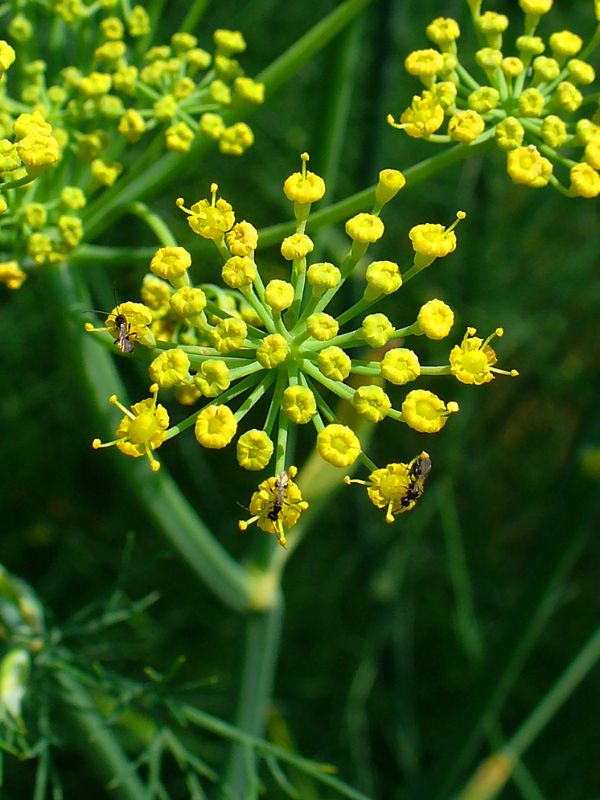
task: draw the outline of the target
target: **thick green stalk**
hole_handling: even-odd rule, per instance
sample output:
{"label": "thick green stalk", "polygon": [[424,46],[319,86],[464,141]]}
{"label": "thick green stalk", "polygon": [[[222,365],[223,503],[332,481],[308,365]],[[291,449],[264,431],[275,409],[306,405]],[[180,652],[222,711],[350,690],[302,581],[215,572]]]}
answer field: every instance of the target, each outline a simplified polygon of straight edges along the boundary
{"label": "thick green stalk", "polygon": [[91,697],[84,687],[68,672],[55,669],[53,674],[63,697],[66,716],[77,731],[73,738],[86,758],[90,758],[105,776],[107,784],[114,780],[116,784],[114,791],[121,800],[147,800],[147,794],[141,781],[131,769],[131,764],[119,741],[94,705]]}
{"label": "thick green stalk", "polygon": [[[134,460],[120,455],[114,462],[117,473],[114,479],[122,482],[132,501],[137,503],[147,519],[155,523],[188,565],[225,604],[237,610],[248,609],[251,587],[248,573],[222,547],[164,469],[155,474],[151,472],[145,459]],[[125,392],[111,354],[76,327],[73,321],[80,318],[81,308],[91,307],[90,300],[81,283],[78,287],[74,276],[65,264],[47,271],[47,280],[56,300],[56,304],[64,323],[65,337],[73,350],[72,367],[79,372],[90,404],[96,416],[106,426],[105,410],[108,394],[115,393],[124,396]]]}
{"label": "thick green stalk", "polygon": [[[271,701],[276,665],[278,660],[284,609],[282,593],[278,591],[274,602],[266,612],[250,614],[246,623],[246,643],[242,668],[236,725],[238,729],[254,737],[261,737],[264,731],[268,709]],[[246,743],[237,743],[232,746],[227,766],[223,785],[233,797],[245,800],[258,797],[258,785],[255,750]]]}

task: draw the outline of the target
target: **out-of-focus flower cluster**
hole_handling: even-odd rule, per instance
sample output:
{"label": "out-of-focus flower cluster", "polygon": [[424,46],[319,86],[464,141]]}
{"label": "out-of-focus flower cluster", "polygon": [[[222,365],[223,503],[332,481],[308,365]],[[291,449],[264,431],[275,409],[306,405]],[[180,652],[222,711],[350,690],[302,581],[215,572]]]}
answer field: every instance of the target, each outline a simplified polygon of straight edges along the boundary
{"label": "out-of-focus flower cluster", "polygon": [[[272,476],[260,484],[250,503],[251,520],[285,543],[284,529],[293,526],[306,506],[293,479],[296,473],[293,426],[314,426],[317,452],[329,464],[346,470],[358,460],[370,470],[369,497],[378,508],[385,508],[387,521],[415,506],[429,470],[427,454],[379,469],[367,456],[355,430],[341,421],[330,399],[346,401],[361,419],[375,424],[402,423],[421,433],[438,433],[458,407],[424,388],[411,388],[397,400],[397,387],[407,387],[423,376],[449,375],[466,384],[483,385],[504,371],[495,367],[496,355],[489,342],[503,330],[482,339],[469,327],[461,341],[450,348],[446,364],[426,366],[406,343],[408,336],[425,336],[433,340],[445,340],[454,325],[454,311],[440,299],[428,300],[415,315],[400,323],[373,309],[380,300],[399,291],[404,283],[456,249],[455,225],[466,216],[461,211],[449,227],[435,223],[418,224],[409,231],[413,262],[402,269],[396,261],[367,259],[367,250],[385,234],[380,212],[405,184],[403,175],[394,169],[381,171],[373,210],[350,218],[344,226],[350,241],[347,255],[339,264],[310,260],[315,245],[305,231],[312,205],[326,193],[323,179],[307,170],[308,154],[302,155],[302,170],[287,178],[282,189],[293,206],[297,230],[280,244],[285,276],[265,282],[255,259],[259,233],[249,221],[236,221],[234,210],[212,184],[210,197],[186,206],[183,199],[177,200],[195,234],[213,241],[222,259],[223,288],[213,284],[195,286],[190,275],[191,255],[180,245],[157,249],[141,288],[142,303],[123,303],[112,311],[106,324],[113,341],[123,337],[155,349],[149,369],[152,396],[126,409],[114,396],[110,399],[124,414],[113,442],[94,441],[95,448],[114,445],[127,456],[148,456],[153,469],[160,468],[153,452],[168,439],[191,427],[200,446],[220,450],[235,441],[238,464],[244,469],[259,471],[270,467]],[[182,403],[203,405],[173,427],[157,394],[173,390]],[[358,267],[365,272],[362,298],[339,314],[340,289]],[[263,423],[241,431],[244,418],[252,411]]]}
{"label": "out-of-focus flower cluster", "polygon": [[147,46],[152,24],[144,6],[136,6],[124,13],[126,5],[109,0],[87,4],[73,0],[49,3],[11,2],[2,7],[7,39],[0,42],[0,213],[4,214],[0,244],[0,280],[12,289],[20,287],[29,268],[64,259],[82,239],[84,206],[99,192],[116,183],[140,157],[151,151],[158,160],[161,150],[148,150],[154,138],[168,151],[185,154],[199,138],[213,140],[224,154],[241,155],[253,142],[253,133],[245,122],[225,123],[223,111],[263,102],[264,87],[245,75],[237,57],[247,47],[240,31],[218,30],[214,33],[214,53],[201,48],[197,37],[187,32],[174,33],[165,45]]}
{"label": "out-of-focus flower cluster", "polygon": [[538,24],[549,22],[543,18],[551,9],[554,0],[518,0],[522,14],[516,23],[518,29],[508,45],[509,18],[505,14],[481,10],[482,0],[467,0],[480,47],[472,54],[459,49],[460,26],[454,18],[435,18],[425,30],[434,47],[412,51],[405,60],[405,69],[425,86],[396,122],[391,114],[387,122],[414,137],[445,143],[453,142],[468,146],[490,140],[507,155],[507,171],[513,182],[537,188],[551,184],[566,195],[593,198],[600,194],[600,117],[595,71],[588,59],[600,40],[600,2],[594,2],[596,25],[587,43],[577,33],[567,30],[554,31],[545,37],[538,35]]}

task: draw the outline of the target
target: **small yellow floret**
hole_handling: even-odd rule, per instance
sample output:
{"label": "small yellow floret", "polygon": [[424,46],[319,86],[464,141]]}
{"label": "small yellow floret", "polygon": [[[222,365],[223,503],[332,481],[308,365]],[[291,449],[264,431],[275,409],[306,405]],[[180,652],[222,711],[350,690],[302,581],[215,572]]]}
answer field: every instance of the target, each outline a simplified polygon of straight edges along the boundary
{"label": "small yellow floret", "polygon": [[222,392],[229,388],[231,381],[229,369],[225,361],[218,359],[211,359],[203,362],[194,378],[194,383],[199,392],[206,397],[216,397]]}
{"label": "small yellow floret", "polygon": [[458,411],[458,403],[452,402],[447,404],[430,391],[417,389],[408,393],[402,405],[402,411],[404,422],[414,430],[424,433],[437,433],[444,427],[449,414]]}
{"label": "small yellow floret", "polygon": [[274,443],[265,431],[256,429],[250,429],[242,434],[237,441],[236,450],[237,459],[240,466],[244,469],[255,471],[260,470],[267,466],[272,456],[274,449]]}
{"label": "small yellow floret", "polygon": [[357,437],[349,427],[339,424],[329,424],[322,429],[317,436],[316,450],[327,463],[337,467],[349,467],[355,462],[361,451],[360,443]]}
{"label": "small yellow floret", "polygon": [[391,407],[391,402],[389,397],[381,387],[376,385],[363,385],[356,390],[353,399],[353,404],[358,414],[364,417],[371,422],[376,423],[384,419],[387,415]]}
{"label": "small yellow floret", "polygon": [[385,353],[380,365],[381,373],[384,378],[395,385],[403,385],[418,378],[421,374],[421,370],[419,360],[416,354],[411,350],[407,348],[392,348]]}
{"label": "small yellow floret", "polygon": [[189,358],[185,352],[177,347],[160,353],[149,365],[149,374],[152,381],[158,384],[159,388],[168,389],[190,382],[189,372],[190,366],[190,362]]}
{"label": "small yellow floret", "polygon": [[221,449],[227,446],[233,439],[237,430],[237,422],[231,409],[225,405],[211,405],[204,408],[199,412],[194,429],[195,437],[199,444],[209,449]]}
{"label": "small yellow floret", "polygon": [[261,366],[266,369],[273,369],[279,366],[287,359],[289,352],[289,346],[285,338],[280,334],[270,334],[263,338],[256,351],[256,359]]}
{"label": "small yellow floret", "polygon": [[309,157],[307,153],[303,153],[301,157],[302,161],[302,171],[293,173],[285,181],[283,187],[284,194],[289,201],[305,205],[310,204],[319,200],[325,195],[325,184],[322,178],[312,172],[307,171],[306,167]]}
{"label": "small yellow floret", "polygon": [[534,188],[540,188],[547,185],[553,170],[553,165],[549,160],[542,156],[534,145],[518,147],[510,151],[507,156],[507,171],[514,183],[521,184]]}
{"label": "small yellow floret", "polygon": [[305,424],[309,422],[317,412],[317,408],[315,396],[311,390],[305,387],[297,386],[288,386],[283,393],[282,407],[289,419],[296,424]]}
{"label": "small yellow floret", "polygon": [[429,339],[436,340],[441,340],[448,336],[454,323],[454,313],[448,305],[439,299],[432,299],[424,304],[421,308],[417,317],[417,321],[421,330]]}

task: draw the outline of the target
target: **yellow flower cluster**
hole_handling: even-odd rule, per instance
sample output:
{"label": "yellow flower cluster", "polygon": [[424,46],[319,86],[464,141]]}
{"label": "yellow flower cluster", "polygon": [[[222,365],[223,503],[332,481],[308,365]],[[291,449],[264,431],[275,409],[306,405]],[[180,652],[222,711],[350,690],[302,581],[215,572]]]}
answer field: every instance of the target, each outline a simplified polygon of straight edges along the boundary
{"label": "yellow flower cluster", "polygon": [[[424,89],[401,114],[398,121],[389,114],[388,123],[414,137],[441,143],[457,143],[467,147],[493,141],[507,155],[507,171],[513,182],[534,188],[541,188],[550,184],[566,195],[593,198],[600,194],[600,109],[594,85],[596,78],[595,71],[588,58],[600,40],[600,21],[586,45],[578,34],[567,30],[552,33],[546,41],[536,33],[540,20],[552,7],[552,1],[520,0],[523,31],[515,40],[516,52],[507,54],[504,43],[510,20],[505,14],[481,10],[481,0],[468,0],[472,18],[481,47],[470,56],[479,71],[469,69],[467,55],[456,45],[461,33],[457,20],[438,17],[426,28],[426,35],[435,47],[412,51],[405,59],[407,73],[420,79]],[[573,147],[579,151],[579,161],[572,158]],[[567,155],[561,148],[571,148]]]}
{"label": "yellow flower cluster", "polygon": [[[307,506],[295,482],[295,453],[289,426],[312,424],[316,433],[316,451],[330,465],[346,470],[359,460],[371,470],[368,495],[378,508],[385,508],[388,520],[413,507],[420,496],[429,470],[426,453],[407,464],[391,464],[380,471],[365,453],[356,430],[339,419],[330,404],[329,396],[348,402],[358,418],[374,424],[397,421],[421,433],[438,433],[458,406],[425,389],[412,388],[398,399],[397,390],[425,375],[452,375],[462,383],[481,385],[503,371],[493,367],[497,360],[489,339],[481,340],[470,327],[461,343],[450,350],[447,364],[426,367],[404,343],[409,334],[442,341],[450,334],[455,320],[452,309],[440,299],[429,299],[404,327],[372,308],[381,299],[398,292],[407,281],[457,248],[456,226],[466,215],[459,211],[450,227],[435,223],[416,224],[408,234],[413,261],[404,269],[390,260],[365,260],[363,297],[334,318],[329,311],[334,298],[338,307],[345,281],[364,259],[370,244],[382,238],[385,228],[379,212],[405,184],[402,174],[391,169],[381,172],[373,211],[356,214],[344,225],[349,238],[348,253],[339,266],[326,262],[308,263],[314,244],[304,230],[311,206],[326,192],[323,180],[307,169],[308,154],[302,154],[302,169],[285,180],[284,193],[293,205],[297,231],[283,240],[281,250],[286,277],[264,282],[256,258],[259,236],[249,221],[237,221],[232,205],[218,194],[217,184],[210,185],[210,196],[187,206],[182,198],[176,200],[194,234],[213,241],[222,259],[223,290],[213,283],[193,287],[190,275],[191,255],[181,246],[160,247],[150,262],[150,272],[142,282],[142,304],[123,303],[111,312],[106,325],[120,350],[131,353],[134,342],[152,348],[155,354],[149,368],[153,397],[125,412],[114,442],[127,456],[149,456],[153,469],[159,468],[152,452],[165,440],[192,426],[197,443],[208,449],[223,449],[236,440],[237,461],[244,470],[268,469],[275,454],[273,474],[261,482],[250,500],[250,519],[239,524],[244,531],[252,521],[286,545],[285,531],[294,526]],[[187,405],[203,398],[202,406],[170,430],[156,398],[157,391],[172,391]],[[266,396],[270,399],[263,427],[240,431],[245,416]]]}
{"label": "yellow flower cluster", "polygon": [[[199,38],[187,32],[173,33],[168,44],[140,49],[138,39],[150,33],[150,20],[145,7],[107,2],[85,4],[82,0],[58,0],[41,5],[30,20],[28,4],[9,4],[3,15],[8,40],[0,39],[0,76],[3,99],[0,120],[0,216],[4,214],[0,279],[9,289],[19,288],[32,268],[67,259],[84,237],[83,218],[96,216],[98,194],[111,187],[142,159],[159,155],[149,147],[153,139],[171,153],[187,154],[195,144],[213,142],[223,153],[241,156],[253,143],[253,133],[245,122],[225,123],[222,112],[264,102],[264,86],[245,75],[237,57],[247,47],[240,31],[216,30],[210,52],[200,47]],[[55,45],[60,41],[86,42],[86,68],[64,62],[71,49]],[[51,167],[56,167],[76,185],[57,189],[57,180],[50,177]],[[36,37],[35,30],[53,30],[52,38]]]}

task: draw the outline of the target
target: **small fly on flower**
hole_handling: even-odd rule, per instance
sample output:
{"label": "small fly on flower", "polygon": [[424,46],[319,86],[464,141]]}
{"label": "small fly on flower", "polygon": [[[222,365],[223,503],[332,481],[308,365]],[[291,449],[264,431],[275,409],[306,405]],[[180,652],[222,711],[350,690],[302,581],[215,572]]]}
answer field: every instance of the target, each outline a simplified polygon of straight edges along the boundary
{"label": "small fly on flower", "polygon": [[406,507],[415,502],[420,498],[424,491],[424,485],[431,471],[432,464],[429,455],[425,452],[423,452],[411,461],[409,465],[409,485],[405,495],[401,500],[401,504]]}
{"label": "small fly on flower", "polygon": [[134,346],[130,336],[130,329],[127,319],[124,314],[120,313],[118,304],[115,309],[118,312],[114,319],[114,323],[117,330],[117,337],[114,342],[122,353],[132,353]]}
{"label": "small fly on flower", "polygon": [[271,510],[268,512],[267,517],[274,523],[277,521],[282,510],[285,497],[289,484],[289,477],[287,471],[283,470],[275,477],[275,483],[274,487],[276,493]]}
{"label": "small fly on flower", "polygon": [[117,302],[115,291],[115,308],[110,312],[101,311],[96,309],[94,312],[105,315],[106,318],[113,317],[113,323],[117,335],[113,342],[123,354],[127,354],[133,352],[134,346],[131,336],[131,331],[129,323],[126,316],[120,311],[120,306]]}

